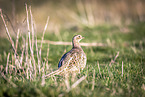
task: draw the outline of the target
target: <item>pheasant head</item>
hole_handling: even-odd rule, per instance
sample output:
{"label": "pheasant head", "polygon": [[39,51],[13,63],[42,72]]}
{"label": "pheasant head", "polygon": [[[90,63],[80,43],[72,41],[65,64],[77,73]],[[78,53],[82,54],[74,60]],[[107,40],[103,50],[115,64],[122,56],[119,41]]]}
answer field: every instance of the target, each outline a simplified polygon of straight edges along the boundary
{"label": "pheasant head", "polygon": [[79,41],[83,39],[83,38],[85,38],[80,35],[76,35],[73,37],[72,44],[73,42],[73,47],[81,48],[79,42]]}

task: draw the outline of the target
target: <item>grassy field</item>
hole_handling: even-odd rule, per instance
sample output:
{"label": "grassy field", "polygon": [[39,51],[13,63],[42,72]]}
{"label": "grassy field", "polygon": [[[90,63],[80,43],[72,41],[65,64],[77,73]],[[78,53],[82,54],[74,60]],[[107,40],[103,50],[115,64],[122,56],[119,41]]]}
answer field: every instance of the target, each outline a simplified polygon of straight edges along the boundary
{"label": "grassy field", "polygon": [[[57,69],[57,65],[61,57],[65,52],[70,50],[72,46],[53,45],[43,44],[42,46],[42,50],[40,66],[41,68],[39,75],[38,67],[34,77],[35,70],[28,70],[28,77],[26,73],[28,67],[23,65],[31,64],[32,64],[32,69],[34,65],[30,50],[28,50],[28,59],[30,63],[26,64],[25,59],[27,55],[25,52],[24,57],[22,64],[23,70],[17,66],[16,60],[14,54],[11,44],[6,38],[0,38],[0,63],[1,67],[0,73],[1,71],[0,80],[0,96],[16,96],[20,97],[29,96],[64,96],[69,97],[74,96],[72,97],[88,96],[93,97],[91,96],[99,97],[103,96],[104,97],[116,97],[131,96],[144,97],[145,95],[145,34],[145,23],[135,23],[135,24],[119,27],[121,26],[109,25],[102,25],[95,27],[83,27],[79,28],[79,32],[75,29],[64,29],[57,35],[53,33],[46,32],[44,38],[45,40],[60,41],[65,41],[70,42],[73,35],[80,34],[86,38],[80,42],[86,42],[88,43],[95,42],[107,44],[107,46],[101,47],[82,47],[87,56],[87,64],[84,70],[79,74],[71,76],[67,78],[60,76],[52,76],[46,79],[42,78],[43,75]],[[38,65],[37,49],[34,44],[34,57],[36,68]],[[20,58],[22,51],[22,45],[18,45],[18,53]],[[41,39],[42,35],[38,35],[37,38],[39,40]],[[21,43],[22,38],[20,36],[19,40],[19,44],[23,44]],[[8,53],[10,54],[8,63],[7,61]],[[38,43],[38,47],[40,50],[40,43]],[[16,68],[9,69],[13,66]],[[47,53],[49,47],[49,53]]]}

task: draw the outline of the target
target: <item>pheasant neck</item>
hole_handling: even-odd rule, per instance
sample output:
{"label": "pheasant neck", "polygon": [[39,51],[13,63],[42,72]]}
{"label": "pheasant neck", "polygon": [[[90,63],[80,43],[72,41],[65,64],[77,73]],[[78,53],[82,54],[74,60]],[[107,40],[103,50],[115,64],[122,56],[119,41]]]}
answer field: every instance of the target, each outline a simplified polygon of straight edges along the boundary
{"label": "pheasant neck", "polygon": [[78,42],[74,40],[73,40],[72,44],[73,42],[73,48],[78,48],[82,49],[79,42]]}

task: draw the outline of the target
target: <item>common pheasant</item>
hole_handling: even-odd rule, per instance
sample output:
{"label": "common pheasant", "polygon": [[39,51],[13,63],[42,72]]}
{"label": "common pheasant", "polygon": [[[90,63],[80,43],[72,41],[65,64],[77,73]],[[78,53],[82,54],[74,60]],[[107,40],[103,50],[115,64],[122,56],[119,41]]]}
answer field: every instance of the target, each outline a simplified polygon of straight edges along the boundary
{"label": "common pheasant", "polygon": [[84,52],[79,43],[79,41],[83,39],[83,38],[85,38],[80,35],[75,35],[72,40],[72,42],[73,46],[71,50],[63,55],[60,60],[58,64],[58,70],[55,71],[45,76],[55,75],[56,74],[65,75],[67,73],[80,73],[80,70],[83,70],[85,68],[87,60],[86,54]]}

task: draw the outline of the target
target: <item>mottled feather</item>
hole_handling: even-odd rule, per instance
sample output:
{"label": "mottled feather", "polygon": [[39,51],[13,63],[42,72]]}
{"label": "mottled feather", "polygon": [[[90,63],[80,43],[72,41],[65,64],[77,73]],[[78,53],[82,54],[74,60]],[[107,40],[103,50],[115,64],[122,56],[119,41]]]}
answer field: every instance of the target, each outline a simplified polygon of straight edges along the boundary
{"label": "mottled feather", "polygon": [[53,74],[61,74],[63,75],[67,73],[80,73],[80,70],[83,70],[85,68],[87,60],[86,54],[84,52],[79,43],[80,40],[84,38],[80,35],[75,35],[77,36],[74,36],[72,40],[73,46],[71,50],[63,55],[60,60],[58,64],[58,70],[55,71],[47,75],[48,76],[52,75]]}

